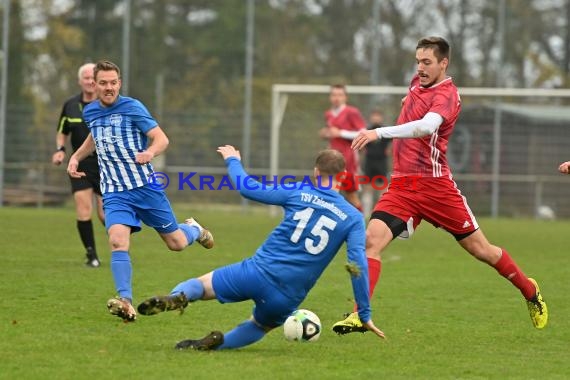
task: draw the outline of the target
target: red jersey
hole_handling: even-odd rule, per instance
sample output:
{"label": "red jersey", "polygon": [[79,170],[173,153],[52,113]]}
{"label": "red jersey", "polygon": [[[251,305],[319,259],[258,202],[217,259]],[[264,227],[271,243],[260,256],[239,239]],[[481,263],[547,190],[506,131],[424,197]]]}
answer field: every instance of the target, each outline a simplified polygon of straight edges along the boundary
{"label": "red jersey", "polygon": [[393,139],[393,176],[451,177],[451,173],[446,157],[447,145],[461,109],[461,103],[457,88],[450,77],[431,87],[425,88],[420,86],[419,78],[416,74],[410,84],[409,90],[397,122],[398,125],[421,119],[429,112],[437,113],[443,118],[443,122],[433,134],[417,138]]}
{"label": "red jersey", "polygon": [[[366,123],[358,109],[349,105],[345,105],[337,112],[331,108],[325,112],[325,119],[327,127],[336,127],[342,130],[353,131],[359,131],[366,128]],[[338,151],[343,154],[346,162],[346,171],[353,174],[357,174],[359,165],[358,153],[350,148],[353,141],[338,137],[330,140],[330,148]]]}

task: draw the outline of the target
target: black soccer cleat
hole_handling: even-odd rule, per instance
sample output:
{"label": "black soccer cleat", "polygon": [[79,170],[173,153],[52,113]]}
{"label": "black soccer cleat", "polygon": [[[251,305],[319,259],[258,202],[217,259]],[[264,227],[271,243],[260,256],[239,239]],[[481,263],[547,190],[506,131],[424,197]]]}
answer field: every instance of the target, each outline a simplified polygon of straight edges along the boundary
{"label": "black soccer cleat", "polygon": [[137,308],[140,314],[145,315],[152,315],[167,311],[178,310],[182,314],[184,310],[187,306],[189,302],[187,298],[184,293],[179,293],[175,295],[162,296],[158,296],[152,297],[146,300],[139,304]]}
{"label": "black soccer cleat", "polygon": [[93,248],[89,247],[86,252],[86,260],[85,264],[87,267],[96,268],[100,267],[100,261],[98,258],[97,254]]}
{"label": "black soccer cleat", "polygon": [[214,350],[218,347],[224,343],[224,336],[222,332],[218,331],[213,331],[202,339],[194,340],[184,340],[178,343],[175,347],[175,349],[180,350],[185,350],[190,349],[203,351]]}

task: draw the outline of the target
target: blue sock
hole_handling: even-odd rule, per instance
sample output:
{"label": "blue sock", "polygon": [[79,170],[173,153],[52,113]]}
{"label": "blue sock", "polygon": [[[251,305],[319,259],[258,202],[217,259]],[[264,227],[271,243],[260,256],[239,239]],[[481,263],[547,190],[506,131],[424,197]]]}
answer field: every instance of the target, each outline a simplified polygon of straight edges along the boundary
{"label": "blue sock", "polygon": [[111,268],[117,292],[120,297],[129,299],[132,303],[132,289],[131,282],[132,268],[129,255],[127,251],[113,251],[111,258]]}
{"label": "blue sock", "polygon": [[204,288],[200,280],[194,278],[189,280],[188,280],[179,284],[172,290],[170,294],[173,295],[183,292],[185,294],[189,301],[194,301],[202,298],[204,292]]}
{"label": "blue sock", "polygon": [[188,241],[188,245],[190,245],[200,236],[200,232],[199,228],[195,226],[191,226],[185,223],[181,223],[177,225],[182,231],[185,235]]}
{"label": "blue sock", "polygon": [[258,341],[263,338],[266,333],[265,330],[260,327],[252,321],[249,320],[242,323],[236,327],[232,330],[224,334],[224,343],[216,349],[228,349],[237,348],[249,345],[254,343]]}

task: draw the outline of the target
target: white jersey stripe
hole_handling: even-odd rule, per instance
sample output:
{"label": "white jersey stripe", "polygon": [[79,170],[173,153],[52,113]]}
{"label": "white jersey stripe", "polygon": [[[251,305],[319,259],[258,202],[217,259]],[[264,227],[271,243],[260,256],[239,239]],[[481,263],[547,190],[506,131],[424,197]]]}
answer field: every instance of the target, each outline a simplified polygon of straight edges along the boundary
{"label": "white jersey stripe", "polygon": [[436,171],[437,163],[436,158],[437,152],[435,147],[437,142],[437,131],[431,135],[430,144],[430,158],[432,166],[432,175],[433,177],[437,177],[437,169]]}
{"label": "white jersey stripe", "polygon": [[[136,164],[129,155],[129,152],[124,149],[122,149],[117,152],[117,163],[121,168],[121,172],[128,176],[129,182],[127,183],[134,184],[133,188],[141,186],[138,180]],[[130,146],[128,139],[130,132],[127,128],[124,143],[125,146]]]}
{"label": "white jersey stripe", "polygon": [[136,163],[136,154],[147,148],[147,132],[158,125],[139,100],[120,96],[115,104],[108,107],[101,106],[99,102],[93,102],[84,109],[84,118],[87,122],[94,138],[99,158],[101,177],[101,189],[103,193],[115,192],[133,189],[147,185],[149,177],[153,171],[152,165],[148,164],[142,165]]}
{"label": "white jersey stripe", "polygon": [[442,177],[442,166],[439,160],[441,151],[437,147],[438,138],[439,138],[438,132],[439,128],[431,135],[430,142],[430,158],[432,165],[432,177]]}
{"label": "white jersey stripe", "polygon": [[[108,177],[112,179],[116,179],[120,178],[118,171],[118,168],[116,168],[112,161],[107,161],[106,169],[109,173]],[[116,184],[116,181],[112,181],[112,184],[110,185],[114,192],[115,191],[121,191],[123,190],[121,185]],[[108,158],[111,155],[107,155]],[[109,190],[111,190],[110,187]]]}
{"label": "white jersey stripe", "polygon": [[466,198],[463,196],[456,183],[452,178],[451,174],[450,177],[450,181],[451,179],[457,192],[462,199],[466,210],[471,220],[470,221],[475,229],[479,229],[479,226],[475,217],[472,211],[468,205]]}
{"label": "white jersey stripe", "polygon": [[436,164],[437,162],[437,171],[438,177],[441,177],[442,175],[442,166],[440,160],[441,151],[437,147],[437,143],[439,140],[439,127],[436,131],[437,136],[436,143],[435,147],[437,151]]}
{"label": "white jersey stripe", "polygon": [[[150,171],[148,171],[147,165],[142,165],[135,163],[137,162],[132,161],[129,166],[132,173],[139,173],[136,177],[132,179],[136,184],[136,187],[140,187],[146,185],[149,177]],[[144,150],[143,147],[140,131],[135,127],[131,126],[132,127],[127,129],[126,138],[127,144],[133,147],[133,151],[136,156],[137,152]]]}
{"label": "white jersey stripe", "polygon": [[[122,183],[132,183],[136,178],[130,167],[128,156],[128,152],[125,151],[121,145],[123,145],[117,140],[113,146],[112,144],[113,151],[112,160],[114,168],[120,173],[122,179],[123,179]],[[120,126],[112,126],[111,129],[114,136],[119,136],[121,132]],[[121,186],[123,189],[124,191],[124,186]],[[126,180],[128,177],[128,182]]]}

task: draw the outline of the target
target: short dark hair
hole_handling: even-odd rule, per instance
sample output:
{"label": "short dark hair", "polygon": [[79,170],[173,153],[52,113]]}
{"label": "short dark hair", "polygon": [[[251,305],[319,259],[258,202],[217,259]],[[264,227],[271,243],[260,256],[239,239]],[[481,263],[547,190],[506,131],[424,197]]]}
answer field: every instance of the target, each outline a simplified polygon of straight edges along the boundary
{"label": "short dark hair", "polygon": [[338,83],[336,84],[331,85],[331,92],[334,89],[338,89],[343,90],[346,95],[347,93],[346,86],[343,84]]}
{"label": "short dark hair", "polygon": [[383,115],[383,113],[381,109],[379,108],[373,108],[370,113],[370,115],[376,114],[384,116]]}
{"label": "short dark hair", "polygon": [[315,166],[320,172],[322,176],[334,176],[344,171],[346,165],[345,160],[342,154],[336,150],[330,149],[326,149],[319,152],[316,158],[315,162]]}
{"label": "short dark hair", "polygon": [[106,60],[100,60],[95,64],[94,71],[94,79],[96,79],[99,71],[116,71],[118,75],[119,79],[121,75],[119,67],[114,63],[110,61]]}
{"label": "short dark hair", "polygon": [[435,36],[425,37],[419,40],[417,44],[416,49],[432,49],[435,56],[439,63],[443,58],[447,58],[449,61],[450,53],[450,46],[448,42],[444,38]]}

